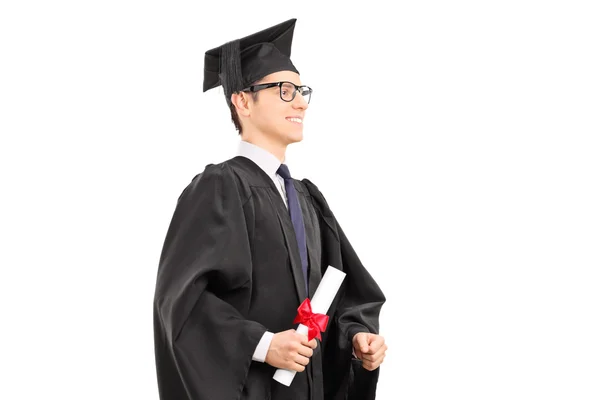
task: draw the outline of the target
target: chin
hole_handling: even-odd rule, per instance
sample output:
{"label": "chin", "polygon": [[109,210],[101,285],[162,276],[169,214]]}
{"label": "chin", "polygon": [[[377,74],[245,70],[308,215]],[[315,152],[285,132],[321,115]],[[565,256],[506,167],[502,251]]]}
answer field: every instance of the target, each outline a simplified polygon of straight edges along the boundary
{"label": "chin", "polygon": [[289,127],[283,127],[283,126],[271,131],[271,138],[286,146],[293,143],[301,142],[303,139],[303,131],[302,127],[295,127],[295,129],[289,129]]}
{"label": "chin", "polygon": [[289,143],[290,144],[300,142],[303,140],[303,136],[302,132],[298,133],[295,133],[291,135],[288,135],[287,140]]}
{"label": "chin", "polygon": [[303,139],[303,131],[302,129],[298,129],[290,132],[288,131],[285,136],[286,140],[291,144],[292,143],[301,142]]}

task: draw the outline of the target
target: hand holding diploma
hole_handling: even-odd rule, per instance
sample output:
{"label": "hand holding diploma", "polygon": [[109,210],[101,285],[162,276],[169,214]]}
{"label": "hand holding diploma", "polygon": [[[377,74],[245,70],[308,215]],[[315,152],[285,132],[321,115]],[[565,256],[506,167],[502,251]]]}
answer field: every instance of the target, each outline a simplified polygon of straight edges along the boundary
{"label": "hand holding diploma", "polygon": [[[307,340],[314,341],[313,337],[321,338],[320,332],[325,332],[328,320],[327,313],[346,275],[344,272],[330,266],[326,271],[314,295],[312,300],[306,299],[300,306],[296,317],[294,323],[301,322],[296,331],[297,334],[306,335]],[[274,374],[273,379],[287,386],[291,384],[296,372],[295,370],[283,369],[278,369]]]}
{"label": "hand holding diploma", "polygon": [[316,339],[308,340],[306,335],[301,334],[292,329],[277,333],[273,337],[266,357],[265,362],[276,368],[290,370],[297,372],[302,372],[308,364],[313,354],[313,350],[317,347]]}

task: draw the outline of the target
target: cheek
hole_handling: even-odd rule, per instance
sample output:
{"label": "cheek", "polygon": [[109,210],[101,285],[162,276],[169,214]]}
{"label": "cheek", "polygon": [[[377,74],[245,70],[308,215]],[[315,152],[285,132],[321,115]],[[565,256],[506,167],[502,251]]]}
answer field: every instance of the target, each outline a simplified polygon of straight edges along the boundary
{"label": "cheek", "polygon": [[269,126],[275,129],[285,128],[285,126],[288,121],[285,119],[289,112],[290,111],[284,110],[280,110],[282,109],[276,107],[272,107],[271,109],[261,114],[261,124]]}

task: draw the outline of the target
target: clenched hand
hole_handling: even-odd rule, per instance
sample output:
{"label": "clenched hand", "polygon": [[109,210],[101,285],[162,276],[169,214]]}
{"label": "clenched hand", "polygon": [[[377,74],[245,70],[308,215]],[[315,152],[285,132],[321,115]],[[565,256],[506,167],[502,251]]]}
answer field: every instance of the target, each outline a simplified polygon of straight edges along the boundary
{"label": "clenched hand", "polygon": [[370,333],[360,332],[353,337],[352,343],[356,357],[362,361],[363,368],[372,371],[379,367],[382,362],[383,362],[387,348],[383,337],[375,334]]}
{"label": "clenched hand", "polygon": [[276,368],[281,368],[298,372],[303,372],[313,354],[313,350],[317,347],[316,339],[312,339],[309,343],[307,336],[297,333],[294,329],[285,331],[274,334],[266,357],[265,362]]}

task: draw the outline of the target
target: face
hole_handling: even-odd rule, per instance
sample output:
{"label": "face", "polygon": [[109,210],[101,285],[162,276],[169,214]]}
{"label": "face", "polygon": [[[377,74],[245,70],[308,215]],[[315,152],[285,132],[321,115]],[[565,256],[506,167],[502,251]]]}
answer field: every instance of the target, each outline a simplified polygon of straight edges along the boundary
{"label": "face", "polygon": [[[254,101],[250,93],[246,93],[248,97],[247,115],[244,119],[244,124],[252,128],[248,130],[264,135],[266,139],[275,144],[285,146],[303,140],[303,123],[308,104],[299,91],[291,102],[282,101],[279,86],[263,89],[257,92],[256,101]],[[256,84],[286,81],[291,82],[297,85],[302,85],[298,74],[290,71],[282,71],[267,75]]]}

